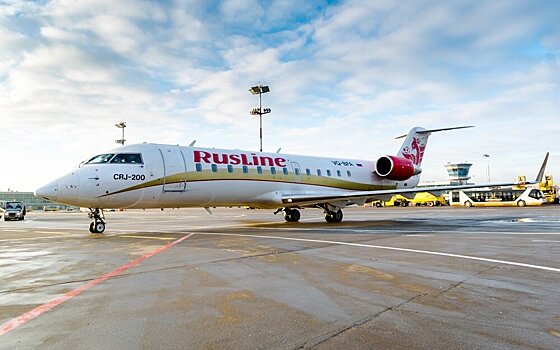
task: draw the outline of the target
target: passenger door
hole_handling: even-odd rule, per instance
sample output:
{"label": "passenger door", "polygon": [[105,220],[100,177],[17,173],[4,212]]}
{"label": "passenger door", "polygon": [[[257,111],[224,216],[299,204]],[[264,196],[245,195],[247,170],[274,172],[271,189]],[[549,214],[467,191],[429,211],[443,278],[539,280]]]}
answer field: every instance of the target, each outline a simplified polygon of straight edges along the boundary
{"label": "passenger door", "polygon": [[182,192],[186,191],[187,171],[185,158],[179,146],[163,146],[159,148],[162,157],[164,173],[163,182],[163,192]]}

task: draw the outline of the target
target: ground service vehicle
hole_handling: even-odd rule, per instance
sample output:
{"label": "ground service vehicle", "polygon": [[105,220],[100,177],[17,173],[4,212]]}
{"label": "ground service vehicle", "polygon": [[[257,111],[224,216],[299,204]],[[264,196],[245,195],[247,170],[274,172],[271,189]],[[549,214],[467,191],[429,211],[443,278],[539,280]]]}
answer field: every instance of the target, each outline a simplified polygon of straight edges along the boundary
{"label": "ground service vehicle", "polygon": [[412,204],[416,206],[441,206],[446,205],[446,202],[443,196],[437,196],[431,193],[427,192],[421,192],[416,194],[412,200]]}
{"label": "ground service vehicle", "polygon": [[15,220],[24,220],[24,218],[26,214],[26,209],[25,205],[21,202],[13,201],[7,201],[3,203],[4,217],[4,221]]}
{"label": "ground service vehicle", "polygon": [[544,180],[540,183],[539,184],[539,189],[544,193],[545,199],[547,203],[551,203],[558,204],[560,199],[558,186],[554,186],[553,179],[552,175],[545,175],[545,176]]}
{"label": "ground service vehicle", "polygon": [[467,191],[457,190],[451,191],[449,198],[451,206],[480,207],[507,206],[517,206],[521,207],[539,205],[543,204],[545,200],[541,190],[533,188],[520,189],[506,188],[499,188],[495,189],[473,190]]}

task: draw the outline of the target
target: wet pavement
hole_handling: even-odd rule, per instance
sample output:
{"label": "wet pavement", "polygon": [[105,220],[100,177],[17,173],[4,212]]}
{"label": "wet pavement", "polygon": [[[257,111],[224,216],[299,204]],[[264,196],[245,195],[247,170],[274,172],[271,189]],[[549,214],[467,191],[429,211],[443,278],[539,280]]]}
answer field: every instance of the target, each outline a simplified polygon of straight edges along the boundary
{"label": "wet pavement", "polygon": [[560,205],[534,208],[348,208],[342,224],[325,224],[320,210],[303,210],[300,223],[285,223],[280,215],[274,216],[271,212],[239,209],[215,209],[213,216],[200,209],[109,212],[106,234],[93,236],[88,231],[89,222],[85,213],[31,212],[23,222],[0,222],[0,348],[119,349],[155,348],[206,349],[243,348],[278,349],[373,349],[556,349],[560,348]]}

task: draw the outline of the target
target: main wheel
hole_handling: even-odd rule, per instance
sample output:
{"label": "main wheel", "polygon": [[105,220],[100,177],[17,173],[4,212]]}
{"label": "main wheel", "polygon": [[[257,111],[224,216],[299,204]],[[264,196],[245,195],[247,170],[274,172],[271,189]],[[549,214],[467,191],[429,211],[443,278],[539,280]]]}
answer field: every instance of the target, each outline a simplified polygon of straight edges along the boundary
{"label": "main wheel", "polygon": [[284,211],[284,217],[287,222],[298,222],[300,219],[301,215],[298,209],[287,209],[285,210]]}
{"label": "main wheel", "polygon": [[93,222],[91,222],[89,228],[90,233],[96,233],[95,230],[95,226]]}
{"label": "main wheel", "polygon": [[472,202],[468,201],[465,201],[464,204],[465,207],[472,207]]}
{"label": "main wheel", "polygon": [[526,206],[526,202],[524,200],[520,200],[517,202],[517,206],[522,207]]}
{"label": "main wheel", "polygon": [[343,214],[342,210],[338,210],[334,215],[334,217],[333,215],[334,221],[335,223],[339,223],[341,222],[343,218]]}
{"label": "main wheel", "polygon": [[292,222],[298,222],[300,220],[301,216],[300,211],[296,209],[292,209],[291,212]]}
{"label": "main wheel", "polygon": [[326,222],[329,223],[330,223],[334,222],[333,215],[329,214],[330,213],[325,213],[324,217]]}

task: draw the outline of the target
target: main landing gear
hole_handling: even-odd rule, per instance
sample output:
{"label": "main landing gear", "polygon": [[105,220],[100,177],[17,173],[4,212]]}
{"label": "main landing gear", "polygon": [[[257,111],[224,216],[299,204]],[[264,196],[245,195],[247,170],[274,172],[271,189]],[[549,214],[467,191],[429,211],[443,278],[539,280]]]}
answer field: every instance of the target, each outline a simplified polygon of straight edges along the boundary
{"label": "main landing gear", "polygon": [[89,231],[94,234],[98,234],[103,233],[106,227],[106,225],[104,219],[104,212],[98,208],[93,209],[89,207],[90,213],[87,215],[94,221],[92,222],[91,222],[89,227]]}
{"label": "main landing gear", "polygon": [[338,209],[339,210],[331,212],[329,211],[325,211],[324,215],[326,223],[339,223],[341,222],[343,218],[343,214],[342,210]]}
{"label": "main landing gear", "polygon": [[284,217],[287,222],[297,222],[300,220],[301,216],[300,212],[296,209],[286,208],[283,211]]}
{"label": "main landing gear", "polygon": [[[340,223],[343,218],[343,213],[341,209],[337,209],[333,211],[325,208],[321,207],[324,211],[324,215],[326,223]],[[283,212],[284,218],[287,222],[298,222],[301,217],[300,210],[293,208],[284,208],[282,209],[278,209],[274,214],[281,212]]]}

